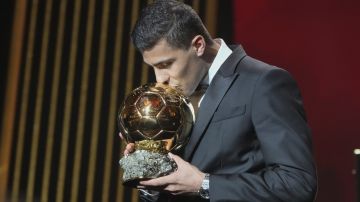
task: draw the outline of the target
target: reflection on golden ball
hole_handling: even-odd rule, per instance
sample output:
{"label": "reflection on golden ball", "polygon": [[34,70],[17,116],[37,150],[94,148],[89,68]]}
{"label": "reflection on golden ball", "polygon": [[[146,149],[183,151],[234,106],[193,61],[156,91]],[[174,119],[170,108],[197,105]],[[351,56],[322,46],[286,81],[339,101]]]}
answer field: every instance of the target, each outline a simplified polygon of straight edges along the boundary
{"label": "reflection on golden ball", "polygon": [[118,116],[118,119],[120,130],[127,142],[136,142],[137,147],[146,144],[145,148],[155,144],[161,144],[164,146],[152,146],[155,148],[164,148],[168,151],[177,149],[183,146],[189,138],[189,134],[194,120],[190,102],[188,100],[184,95],[177,90],[167,85],[155,83],[151,83],[142,86],[132,91],[126,98],[120,109]]}

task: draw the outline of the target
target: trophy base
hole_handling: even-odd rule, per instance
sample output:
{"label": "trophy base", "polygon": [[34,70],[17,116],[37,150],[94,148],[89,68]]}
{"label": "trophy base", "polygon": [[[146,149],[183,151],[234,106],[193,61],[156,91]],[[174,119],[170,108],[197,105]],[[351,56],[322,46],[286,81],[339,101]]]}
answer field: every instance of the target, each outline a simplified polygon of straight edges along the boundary
{"label": "trophy base", "polygon": [[132,187],[136,187],[139,183],[139,181],[144,180],[151,179],[167,175],[176,170],[177,166],[174,160],[173,160],[166,154],[158,153],[145,150],[136,150],[135,152],[128,155],[120,159],[119,164],[124,169],[123,176],[123,185]]}

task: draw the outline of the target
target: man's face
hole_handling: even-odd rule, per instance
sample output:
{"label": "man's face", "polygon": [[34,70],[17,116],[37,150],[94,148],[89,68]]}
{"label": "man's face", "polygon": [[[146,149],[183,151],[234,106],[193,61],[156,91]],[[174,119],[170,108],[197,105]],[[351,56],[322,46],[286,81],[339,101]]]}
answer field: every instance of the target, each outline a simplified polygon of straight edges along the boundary
{"label": "man's face", "polygon": [[207,69],[202,62],[200,58],[196,48],[192,46],[187,50],[175,48],[172,48],[165,40],[161,40],[151,49],[143,52],[143,58],[144,62],[152,66],[155,72],[157,82],[162,83],[168,84],[171,86],[181,89],[185,95],[189,96],[193,93],[200,82],[206,73]]}

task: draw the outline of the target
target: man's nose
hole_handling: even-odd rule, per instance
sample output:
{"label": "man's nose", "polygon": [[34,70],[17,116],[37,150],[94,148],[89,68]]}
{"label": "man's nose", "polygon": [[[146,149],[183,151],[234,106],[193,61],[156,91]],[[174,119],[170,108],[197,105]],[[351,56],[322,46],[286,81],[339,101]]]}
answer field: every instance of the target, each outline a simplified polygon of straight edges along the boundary
{"label": "man's nose", "polygon": [[157,81],[159,83],[168,84],[169,82],[169,75],[163,70],[155,69],[156,82]]}

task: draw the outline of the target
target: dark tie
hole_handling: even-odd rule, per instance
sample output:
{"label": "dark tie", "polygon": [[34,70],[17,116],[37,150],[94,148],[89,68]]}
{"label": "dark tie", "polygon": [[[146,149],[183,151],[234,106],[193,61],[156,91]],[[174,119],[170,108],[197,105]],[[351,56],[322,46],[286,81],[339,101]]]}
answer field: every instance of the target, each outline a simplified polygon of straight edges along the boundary
{"label": "dark tie", "polygon": [[193,106],[195,115],[195,119],[197,116],[197,115],[199,108],[199,103],[201,99],[205,93],[208,87],[208,85],[200,84],[195,91],[190,97],[190,100]]}

